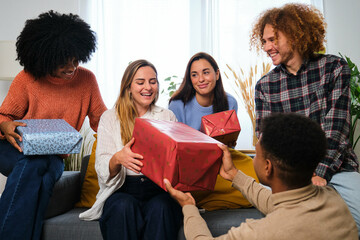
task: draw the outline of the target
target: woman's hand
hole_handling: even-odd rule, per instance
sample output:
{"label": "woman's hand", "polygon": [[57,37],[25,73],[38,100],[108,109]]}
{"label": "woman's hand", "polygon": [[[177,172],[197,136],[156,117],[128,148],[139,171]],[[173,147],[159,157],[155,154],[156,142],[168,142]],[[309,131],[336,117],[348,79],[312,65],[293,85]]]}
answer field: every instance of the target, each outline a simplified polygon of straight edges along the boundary
{"label": "woman's hand", "polygon": [[16,139],[17,139],[20,141],[22,141],[22,137],[18,134],[15,131],[17,126],[26,126],[26,124],[21,122],[9,121],[5,121],[0,124],[0,131],[2,132],[3,136],[0,137],[2,139],[7,139],[8,142],[12,145],[20,152],[22,152],[22,151],[19,145],[17,144]]}
{"label": "woman's hand", "polygon": [[110,178],[114,177],[120,170],[121,169],[121,165],[125,167],[130,170],[134,171],[136,173],[140,173],[143,163],[139,160],[143,159],[143,156],[139,154],[132,152],[131,147],[135,140],[133,137],[120,151],[116,152],[110,160],[109,166],[110,174]]}

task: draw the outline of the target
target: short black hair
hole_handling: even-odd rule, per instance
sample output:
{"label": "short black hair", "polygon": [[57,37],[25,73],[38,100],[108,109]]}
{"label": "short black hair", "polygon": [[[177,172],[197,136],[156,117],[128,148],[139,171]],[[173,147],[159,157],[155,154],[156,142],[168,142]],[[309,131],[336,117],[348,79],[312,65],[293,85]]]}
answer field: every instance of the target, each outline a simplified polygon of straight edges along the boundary
{"label": "short black hair", "polygon": [[70,60],[74,58],[80,62],[86,62],[90,59],[91,55],[96,49],[96,34],[89,28],[91,27],[77,15],[71,14],[61,14],[52,10],[45,13],[40,14],[38,18],[26,20],[25,26],[20,34],[17,38],[16,47],[17,55],[17,59],[24,68],[25,71],[33,75],[37,79],[53,73],[59,66],[64,65]]}
{"label": "short black hair", "polygon": [[327,149],[327,140],[324,132],[319,125],[319,124],[309,118],[299,114],[293,113],[274,113],[269,116],[264,118],[261,123],[261,133],[260,144],[264,152],[264,156],[272,161],[279,171],[279,176],[285,184],[291,187],[301,187],[311,183],[311,179],[316,168],[320,161],[325,157]]}

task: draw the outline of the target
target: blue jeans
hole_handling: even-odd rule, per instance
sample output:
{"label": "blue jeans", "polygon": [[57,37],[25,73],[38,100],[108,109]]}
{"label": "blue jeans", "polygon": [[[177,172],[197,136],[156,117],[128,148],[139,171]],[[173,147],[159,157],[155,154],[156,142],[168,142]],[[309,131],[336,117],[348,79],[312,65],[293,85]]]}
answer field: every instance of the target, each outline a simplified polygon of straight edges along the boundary
{"label": "blue jeans", "polygon": [[177,239],[178,232],[183,218],[180,205],[171,198],[169,194],[159,187],[149,179],[143,176],[127,176],[124,185],[117,191],[110,196],[106,201],[103,209],[103,213],[99,221],[102,235],[105,240],[119,239],[130,240],[130,239],[137,240],[141,239],[148,240],[154,239],[159,240]]}
{"label": "blue jeans", "polygon": [[329,184],[333,186],[341,196],[347,205],[351,213],[355,220],[358,230],[359,238],[360,236],[360,173],[356,172],[340,172],[335,174],[334,174]]}
{"label": "blue jeans", "polygon": [[41,156],[25,156],[17,150],[6,140],[0,140],[0,172],[4,175],[8,177],[5,187],[0,199],[0,239],[30,239],[37,240],[41,238],[42,227],[44,215],[55,183],[62,175],[64,168],[63,160],[58,156],[53,155]]}

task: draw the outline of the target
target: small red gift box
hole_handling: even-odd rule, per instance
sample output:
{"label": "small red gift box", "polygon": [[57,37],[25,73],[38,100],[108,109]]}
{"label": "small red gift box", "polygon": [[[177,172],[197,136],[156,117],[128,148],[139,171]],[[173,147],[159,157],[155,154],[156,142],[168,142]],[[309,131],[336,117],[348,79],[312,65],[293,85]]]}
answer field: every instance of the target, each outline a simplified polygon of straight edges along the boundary
{"label": "small red gift box", "polygon": [[211,137],[212,137],[221,142],[227,145],[235,142],[236,141],[241,130],[239,122],[235,110],[230,110],[203,116],[202,118],[200,131]]}
{"label": "small red gift box", "polygon": [[162,179],[167,178],[174,188],[183,191],[208,190],[213,190],[215,185],[221,162],[222,150],[216,145],[220,143],[212,138],[182,123],[160,120],[136,118],[133,134],[135,141],[131,148],[133,152],[143,155],[143,166],[141,172],[162,188],[166,189]]}

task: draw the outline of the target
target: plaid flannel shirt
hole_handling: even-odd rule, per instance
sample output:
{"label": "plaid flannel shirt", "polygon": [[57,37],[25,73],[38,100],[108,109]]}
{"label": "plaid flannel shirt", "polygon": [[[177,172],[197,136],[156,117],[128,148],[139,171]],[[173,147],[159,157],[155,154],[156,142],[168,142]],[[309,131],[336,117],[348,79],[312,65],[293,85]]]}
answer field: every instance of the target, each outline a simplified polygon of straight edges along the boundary
{"label": "plaid flannel shirt", "polygon": [[351,116],[350,111],[350,70],[345,60],[333,55],[319,55],[314,59],[307,61],[301,66],[296,75],[289,73],[284,66],[279,65],[257,82],[255,89],[256,115],[256,133],[259,134],[261,119],[273,112],[293,112],[305,115],[318,122],[326,134],[328,142],[328,147],[327,156],[319,164],[315,171],[316,175],[324,178],[329,182],[334,173],[342,171],[358,171],[359,164],[356,156],[349,142],[349,137]]}

